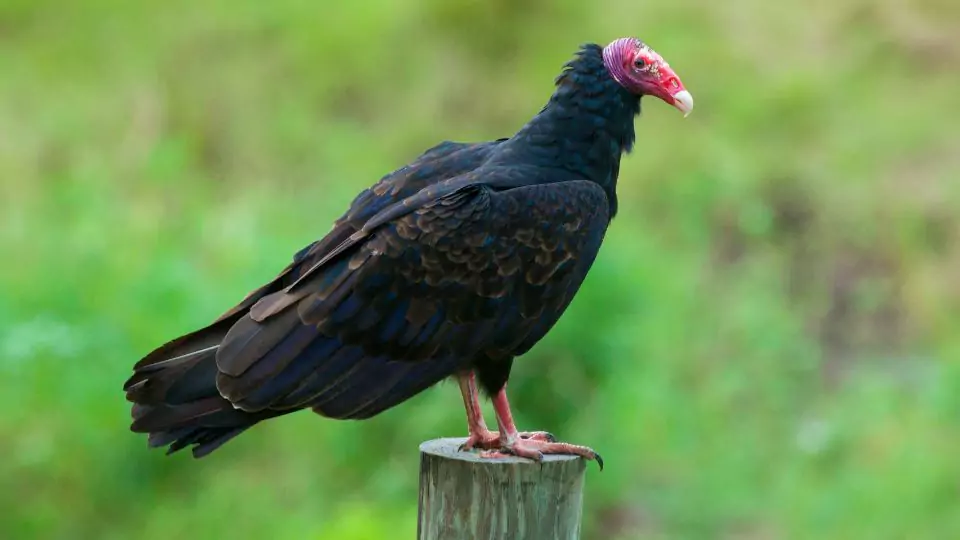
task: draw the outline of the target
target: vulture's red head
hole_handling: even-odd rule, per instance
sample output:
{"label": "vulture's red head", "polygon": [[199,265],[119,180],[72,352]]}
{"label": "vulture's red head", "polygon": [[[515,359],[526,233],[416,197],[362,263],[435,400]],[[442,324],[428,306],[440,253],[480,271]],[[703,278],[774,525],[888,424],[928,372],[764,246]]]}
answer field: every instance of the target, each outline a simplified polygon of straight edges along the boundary
{"label": "vulture's red head", "polygon": [[604,64],[614,79],[627,90],[639,96],[646,95],[654,96],[677,108],[686,116],[693,110],[693,98],[678,77],[662,57],[639,39],[633,38],[621,38],[609,44],[603,51]]}

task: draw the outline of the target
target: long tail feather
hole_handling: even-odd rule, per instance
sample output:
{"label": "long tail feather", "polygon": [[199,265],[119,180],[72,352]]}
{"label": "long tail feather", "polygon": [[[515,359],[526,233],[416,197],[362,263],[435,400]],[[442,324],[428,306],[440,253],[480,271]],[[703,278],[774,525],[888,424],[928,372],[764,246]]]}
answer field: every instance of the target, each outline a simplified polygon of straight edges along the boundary
{"label": "long tail feather", "polygon": [[124,385],[127,399],[133,402],[131,431],[149,434],[148,443],[150,447],[168,446],[168,454],[191,446],[194,457],[203,457],[263,419],[279,415],[276,411],[249,413],[234,408],[231,402],[221,396],[216,387],[216,356],[220,343],[235,321],[231,319],[219,321],[207,327],[176,339],[152,352],[137,364],[134,373]]}

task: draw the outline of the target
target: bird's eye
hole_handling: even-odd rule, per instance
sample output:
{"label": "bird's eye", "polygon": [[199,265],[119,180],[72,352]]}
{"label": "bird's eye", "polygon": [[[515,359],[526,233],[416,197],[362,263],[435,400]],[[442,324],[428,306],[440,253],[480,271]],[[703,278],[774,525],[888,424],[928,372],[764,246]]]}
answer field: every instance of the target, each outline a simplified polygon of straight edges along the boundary
{"label": "bird's eye", "polygon": [[643,69],[647,65],[646,60],[642,57],[637,57],[634,62],[634,64],[635,68],[639,69]]}

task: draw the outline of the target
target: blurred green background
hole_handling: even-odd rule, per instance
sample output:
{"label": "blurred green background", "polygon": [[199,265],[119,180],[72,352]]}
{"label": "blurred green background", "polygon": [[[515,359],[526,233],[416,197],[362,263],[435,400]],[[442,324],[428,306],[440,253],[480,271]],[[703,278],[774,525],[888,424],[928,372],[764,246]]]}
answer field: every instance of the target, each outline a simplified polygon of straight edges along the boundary
{"label": "blurred green background", "polygon": [[609,464],[603,473],[588,469],[584,539],[960,538],[960,69],[960,4],[953,0],[616,1],[478,0],[251,1],[1,0],[0,5],[0,459],[0,538],[413,538],[416,527],[418,442],[466,431],[457,386],[447,383],[369,422],[335,422],[305,412],[260,425],[203,461],[146,450],[144,437],[128,433],[129,412],[120,388],[132,364],[155,345],[211,320],[289,262],[292,253],[323,234],[359,190],[441,140],[485,140],[511,134],[540,109],[552,91],[552,79],[581,44],[636,34],[666,57],[696,98],[697,110],[687,119],[655,99],[645,99],[636,152],[623,160],[620,213],[584,289],[554,332],[515,366],[511,387],[518,424],[597,447]]}

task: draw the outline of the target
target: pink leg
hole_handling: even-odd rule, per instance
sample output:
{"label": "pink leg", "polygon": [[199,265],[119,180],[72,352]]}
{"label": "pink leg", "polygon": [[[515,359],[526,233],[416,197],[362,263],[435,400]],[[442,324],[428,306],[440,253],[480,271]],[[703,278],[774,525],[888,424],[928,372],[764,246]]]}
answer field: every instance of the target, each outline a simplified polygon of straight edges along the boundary
{"label": "pink leg", "polygon": [[500,432],[499,440],[500,444],[497,450],[482,454],[486,457],[499,457],[504,454],[508,454],[540,461],[544,454],[565,454],[578,455],[587,459],[596,460],[602,471],[603,461],[600,455],[588,447],[555,441],[551,435],[545,434],[550,438],[524,438],[516,429],[504,387],[493,399],[494,408],[496,413]]}
{"label": "pink leg", "polygon": [[[469,432],[468,440],[461,446],[460,450],[471,450],[475,448],[486,449],[493,449],[501,447],[501,434],[489,430],[486,425],[482,414],[475,374],[471,372],[458,374],[458,382],[462,395],[466,412]],[[547,432],[517,433],[514,427],[514,436],[525,439],[552,441],[553,437]]]}
{"label": "pink leg", "polygon": [[490,431],[485,424],[479,399],[474,373],[471,371],[467,373],[457,374],[458,381],[466,410],[469,434],[467,441],[461,446],[460,450],[470,450],[474,448],[493,448],[498,446],[499,438],[498,434]]}

